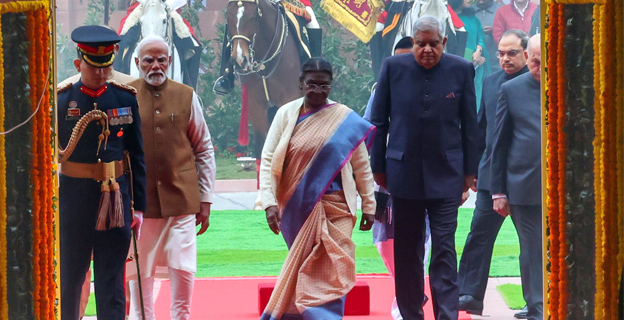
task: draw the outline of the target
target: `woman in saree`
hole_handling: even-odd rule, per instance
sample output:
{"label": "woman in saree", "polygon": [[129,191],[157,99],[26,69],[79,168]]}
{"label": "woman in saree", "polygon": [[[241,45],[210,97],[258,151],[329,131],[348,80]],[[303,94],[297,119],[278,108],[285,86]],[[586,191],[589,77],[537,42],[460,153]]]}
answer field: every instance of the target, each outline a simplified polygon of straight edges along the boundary
{"label": "woman in saree", "polygon": [[472,61],[475,68],[475,76],[474,80],[477,105],[477,112],[480,107],[484,80],[491,72],[491,64],[488,60],[489,54],[485,42],[485,34],[481,23],[479,19],[475,14],[475,10],[473,6],[473,0],[451,0],[449,4],[464,24],[467,34],[467,40],[464,58],[469,61]]}
{"label": "woman in saree", "polygon": [[282,233],[289,250],[274,290],[261,319],[342,319],[346,294],[352,289],[355,283],[355,246],[350,237],[356,221],[357,193],[362,199],[362,217],[359,230],[370,230],[374,220],[375,206],[373,179],[368,159],[367,142],[374,132],[374,127],[348,107],[328,100],[332,79],[332,69],[330,63],[321,58],[312,58],[303,65],[300,78],[300,87],[306,95],[279,108],[269,130],[263,150],[260,171],[260,194],[269,227],[276,234]]}

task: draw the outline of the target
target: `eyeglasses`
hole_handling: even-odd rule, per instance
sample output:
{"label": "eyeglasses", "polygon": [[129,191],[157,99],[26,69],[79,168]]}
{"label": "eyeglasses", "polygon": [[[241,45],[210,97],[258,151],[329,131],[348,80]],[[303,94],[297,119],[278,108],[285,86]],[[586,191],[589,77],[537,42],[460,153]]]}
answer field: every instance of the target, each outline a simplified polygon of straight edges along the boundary
{"label": "eyeglasses", "polygon": [[515,57],[517,55],[523,51],[521,50],[517,50],[513,49],[515,50],[504,51],[500,50],[497,51],[497,57],[500,58],[504,57],[506,55],[511,58]]}
{"label": "eyeglasses", "polygon": [[331,88],[331,85],[324,85],[310,84],[304,83],[305,85],[306,90],[314,91],[315,93],[320,87],[320,90],[324,92],[328,92]]}

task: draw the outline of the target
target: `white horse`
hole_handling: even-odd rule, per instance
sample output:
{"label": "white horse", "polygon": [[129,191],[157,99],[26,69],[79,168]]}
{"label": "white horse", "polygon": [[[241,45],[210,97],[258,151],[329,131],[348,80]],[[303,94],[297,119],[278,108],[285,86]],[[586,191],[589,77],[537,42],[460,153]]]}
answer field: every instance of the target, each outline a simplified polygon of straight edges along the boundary
{"label": "white horse", "polygon": [[443,28],[445,31],[448,24],[452,25],[451,18],[447,6],[447,0],[414,0],[412,6],[406,14],[400,26],[392,47],[394,47],[399,40],[406,36],[413,37],[413,25],[417,19],[425,15],[433,16],[443,23]]}
{"label": "white horse", "polygon": [[[186,0],[138,0],[139,4],[128,16],[124,25],[120,33],[122,37],[120,53],[121,57],[119,67],[114,68],[120,71],[124,71],[135,77],[139,77],[139,72],[133,59],[138,55],[135,51],[136,45],[143,37],[150,35],[156,35],[162,37],[169,44],[172,61],[167,74],[170,79],[188,84],[194,87],[194,84],[189,84],[184,74],[184,64],[181,63],[181,56],[179,50],[176,49],[176,40],[185,39],[190,42],[190,46],[200,47],[201,45],[191,33],[180,14],[176,10],[185,5]],[[130,37],[125,42],[124,37]],[[194,52],[198,54],[201,52]]]}

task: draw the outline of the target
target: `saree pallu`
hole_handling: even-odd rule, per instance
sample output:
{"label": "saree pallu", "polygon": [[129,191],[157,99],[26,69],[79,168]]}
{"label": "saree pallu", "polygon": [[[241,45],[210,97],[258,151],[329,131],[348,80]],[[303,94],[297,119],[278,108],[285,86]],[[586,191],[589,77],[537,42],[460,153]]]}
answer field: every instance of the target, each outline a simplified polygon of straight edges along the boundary
{"label": "saree pallu", "polygon": [[346,106],[335,104],[326,106],[315,112],[301,115],[290,139],[284,163],[284,169],[277,191],[277,200],[282,216],[280,227],[289,251],[274,290],[265,310],[260,319],[264,320],[295,319],[342,319],[345,297],[355,284],[355,264],[354,257],[355,247],[350,237],[357,218],[350,212],[343,191],[326,192],[358,146],[374,133],[374,127]]}

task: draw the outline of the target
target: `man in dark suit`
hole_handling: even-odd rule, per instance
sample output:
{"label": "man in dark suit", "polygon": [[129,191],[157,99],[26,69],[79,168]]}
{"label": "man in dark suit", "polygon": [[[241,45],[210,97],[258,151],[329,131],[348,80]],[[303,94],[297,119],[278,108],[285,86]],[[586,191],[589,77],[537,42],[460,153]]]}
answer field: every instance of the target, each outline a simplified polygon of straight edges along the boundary
{"label": "man in dark suit", "polygon": [[528,47],[528,72],[502,84],[498,103],[491,164],[491,188],[494,210],[504,217],[511,215],[517,230],[520,242],[520,265],[523,293],[528,309],[528,320],[543,320],[542,229],[541,132],[540,51],[540,37],[538,33],[530,39]]}
{"label": "man in dark suit", "polygon": [[430,268],[430,278],[435,319],[458,319],[457,260],[454,239],[457,223],[457,212],[463,192],[473,185],[478,164],[476,107],[474,85],[474,69],[471,63],[459,57],[443,53],[446,40],[441,23],[433,17],[423,16],[414,23],[414,55],[398,55],[386,59],[381,71],[372,110],[372,123],[378,127],[372,151],[372,168],[376,182],[392,194],[395,224],[395,251],[396,291],[399,308],[404,319],[423,319],[422,303],[424,298],[423,256],[424,252],[425,217],[428,211],[433,244]]}
{"label": "man in dark suit", "polygon": [[458,279],[460,309],[470,314],[482,315],[484,297],[488,279],[493,248],[498,233],[505,218],[493,210],[493,202],[490,190],[490,178],[491,156],[495,125],[497,104],[501,85],[509,80],[527,72],[526,60],[528,55],[526,51],[529,38],[525,32],[515,29],[505,31],[498,45],[497,56],[502,69],[488,76],[484,81],[481,105],[478,114],[480,140],[479,141],[479,152],[482,156],[479,165],[477,184],[477,198],[470,231],[460,261]]}

